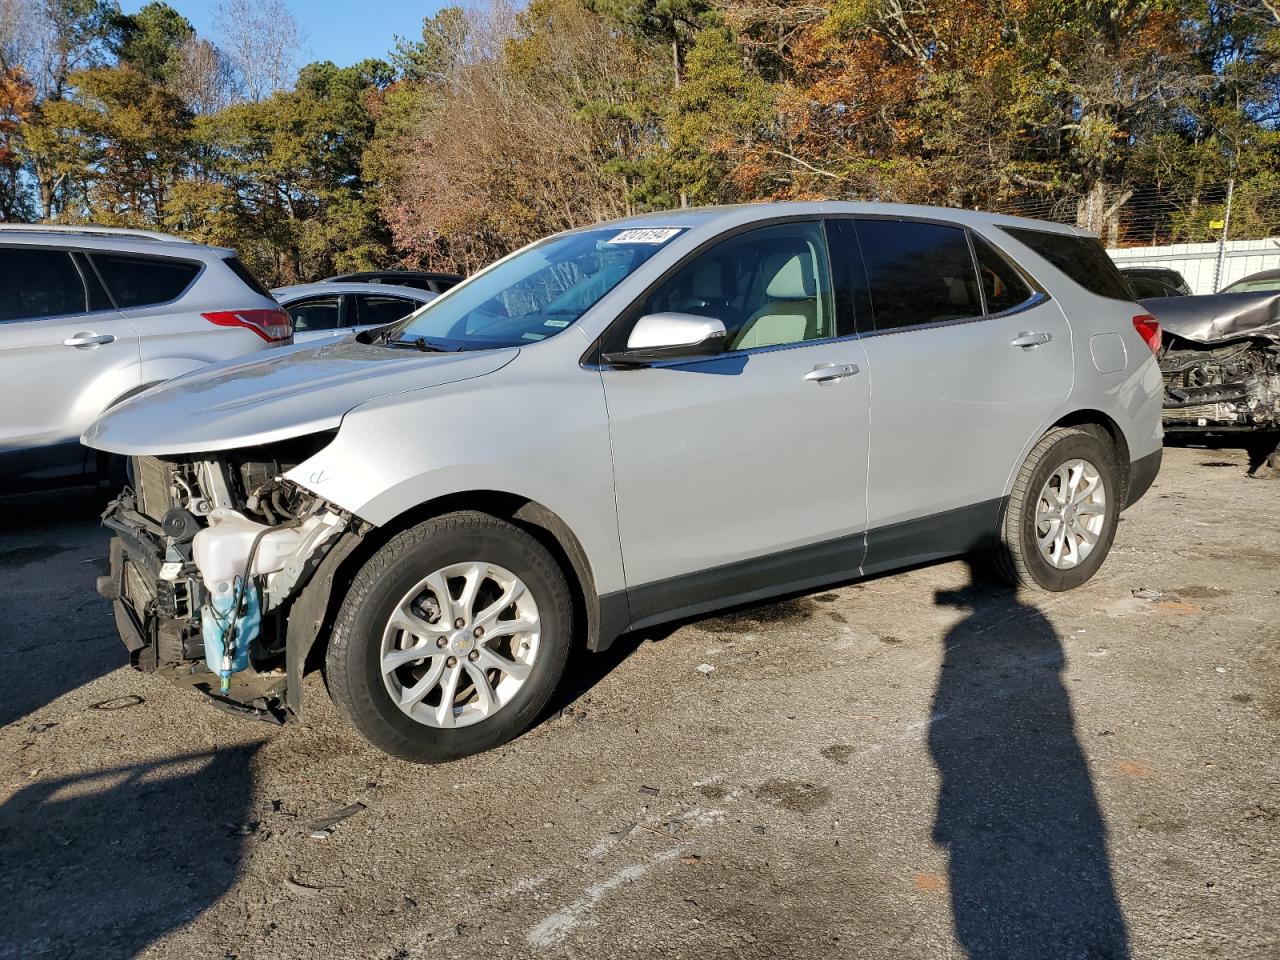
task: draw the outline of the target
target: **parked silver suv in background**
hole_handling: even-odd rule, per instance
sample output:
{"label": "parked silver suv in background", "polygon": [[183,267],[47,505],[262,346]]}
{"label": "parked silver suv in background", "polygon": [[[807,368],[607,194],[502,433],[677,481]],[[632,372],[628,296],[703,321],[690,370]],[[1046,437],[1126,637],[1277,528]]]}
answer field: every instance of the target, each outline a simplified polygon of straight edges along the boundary
{"label": "parked silver suv in background", "polygon": [[103,411],[146,388],[214,362],[291,342],[288,316],[228,249],[211,248],[160,233],[95,227],[0,225],[0,494],[28,484],[101,473],[107,461],[79,445],[80,434]]}
{"label": "parked silver suv in background", "polygon": [[89,428],[87,444],[135,458],[138,483],[106,515],[114,540],[111,573],[101,584],[137,666],[162,672],[250,713],[298,713],[305,667],[323,651],[328,689],[355,728],[384,751],[413,760],[442,760],[500,744],[532,724],[559,683],[576,636],[598,651],[626,631],[723,607],[984,549],[1014,584],[1064,591],[1088,581],[1108,554],[1121,511],[1145,493],[1159,469],[1162,437],[1158,323],[1142,312],[1096,238],[1063,226],[959,210],[843,203],[802,203],[663,212],[559,234],[513,253],[394,326],[198,373],[122,405]]}

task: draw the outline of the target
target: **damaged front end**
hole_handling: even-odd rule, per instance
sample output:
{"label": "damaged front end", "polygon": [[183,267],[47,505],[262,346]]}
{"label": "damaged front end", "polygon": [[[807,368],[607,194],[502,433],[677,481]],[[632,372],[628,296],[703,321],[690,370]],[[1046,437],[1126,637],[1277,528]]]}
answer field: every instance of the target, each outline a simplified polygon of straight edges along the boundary
{"label": "damaged front end", "polygon": [[1166,432],[1234,433],[1280,430],[1280,294],[1256,293],[1162,298],[1140,301],[1159,320],[1164,333],[1164,345],[1158,358],[1165,385],[1163,419]]}
{"label": "damaged front end", "polygon": [[1246,339],[1210,347],[1171,336],[1167,348],[1159,359],[1165,386],[1163,417],[1166,430],[1210,432],[1268,431],[1280,429],[1280,346],[1261,339]]}
{"label": "damaged front end", "polygon": [[226,709],[278,721],[301,708],[300,686],[306,655],[321,626],[336,565],[362,539],[364,524],[283,477],[284,472],[312,455],[331,438],[331,434],[215,454],[166,457],[143,456],[132,459],[132,482],[104,513],[104,524],[115,533],[110,550],[110,574],[99,581],[99,593],[113,601],[116,623],[136,669],[161,673],[206,695]]}

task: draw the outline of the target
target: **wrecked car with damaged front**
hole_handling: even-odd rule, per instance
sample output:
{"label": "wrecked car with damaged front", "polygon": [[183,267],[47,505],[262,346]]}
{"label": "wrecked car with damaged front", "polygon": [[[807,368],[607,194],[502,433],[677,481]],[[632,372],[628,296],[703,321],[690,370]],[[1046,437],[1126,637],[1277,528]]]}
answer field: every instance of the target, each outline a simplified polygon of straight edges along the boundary
{"label": "wrecked car with damaged front", "polygon": [[100,581],[136,667],[170,676],[230,711],[283,720],[302,712],[304,673],[319,666],[338,710],[373,745],[403,759],[440,762],[514,739],[544,712],[576,647],[598,652],[629,630],[985,549],[1008,580],[1031,589],[1065,591],[1089,581],[1107,557],[1122,512],[1150,488],[1161,463],[1159,324],[1140,310],[1096,238],[1068,227],[970,211],[847,203],[799,203],[671,211],[565,232],[516,251],[404,319],[379,329],[206,369],[141,394],[98,419],[82,439],[91,447],[130,458],[132,481],[103,517],[113,534],[110,573]]}
{"label": "wrecked car with damaged front", "polygon": [[1159,361],[1165,385],[1163,416],[1167,432],[1217,433],[1266,432],[1280,430],[1280,293],[1260,292],[1157,298],[1140,301],[1160,322],[1165,338]]}

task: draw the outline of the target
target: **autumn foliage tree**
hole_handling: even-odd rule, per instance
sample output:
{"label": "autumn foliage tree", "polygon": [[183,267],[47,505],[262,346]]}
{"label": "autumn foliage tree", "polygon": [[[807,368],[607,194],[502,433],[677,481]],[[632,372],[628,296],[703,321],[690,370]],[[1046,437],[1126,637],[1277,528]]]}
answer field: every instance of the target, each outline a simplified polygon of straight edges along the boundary
{"label": "autumn foliage tree", "polygon": [[414,37],[388,38],[388,58],[344,67],[324,62],[293,71],[300,33],[283,0],[223,0],[223,36],[202,38],[174,7],[155,1],[126,16],[114,0],[0,0],[0,216],[157,226],[239,251],[271,283],[315,278],[337,270],[398,265],[472,270],[546,233],[638,211],[692,204],[826,198],[911,202],[994,209],[1076,223],[1115,243],[1213,239],[1231,182],[1235,236],[1270,236],[1280,225],[1280,6],[1253,0],[560,0],[488,0],[478,9],[440,9]]}

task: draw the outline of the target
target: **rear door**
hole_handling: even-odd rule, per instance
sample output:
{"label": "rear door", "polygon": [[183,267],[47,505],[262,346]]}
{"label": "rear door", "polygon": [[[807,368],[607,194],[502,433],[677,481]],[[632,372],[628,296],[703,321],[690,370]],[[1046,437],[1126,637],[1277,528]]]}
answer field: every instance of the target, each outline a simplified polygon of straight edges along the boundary
{"label": "rear door", "polygon": [[1069,395],[1074,377],[1069,327],[1059,307],[990,242],[955,224],[869,217],[845,222],[857,235],[847,255],[859,261],[874,327],[864,337],[872,392],[868,486],[867,571],[959,553],[987,544],[995,528],[1006,482],[1027,442]]}
{"label": "rear door", "polygon": [[87,261],[78,253],[46,247],[15,245],[0,248],[0,453],[63,444],[71,446],[108,403],[136,385],[139,360],[138,337],[130,321],[112,307]]}

